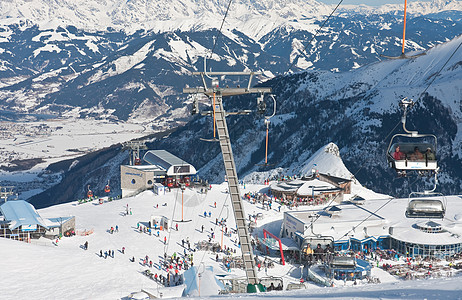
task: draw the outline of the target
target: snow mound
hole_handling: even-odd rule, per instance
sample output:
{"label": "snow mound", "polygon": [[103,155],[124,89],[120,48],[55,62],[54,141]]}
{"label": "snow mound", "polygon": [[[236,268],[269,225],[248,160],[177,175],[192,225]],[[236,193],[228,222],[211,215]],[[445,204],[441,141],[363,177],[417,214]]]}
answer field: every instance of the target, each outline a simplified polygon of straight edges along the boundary
{"label": "snow mound", "polygon": [[340,156],[339,149],[337,145],[332,142],[322,147],[309,158],[305,162],[301,162],[298,167],[292,168],[292,174],[299,174],[303,176],[310,176],[314,170],[320,173],[338,177],[348,179],[353,179],[354,175],[346,168]]}

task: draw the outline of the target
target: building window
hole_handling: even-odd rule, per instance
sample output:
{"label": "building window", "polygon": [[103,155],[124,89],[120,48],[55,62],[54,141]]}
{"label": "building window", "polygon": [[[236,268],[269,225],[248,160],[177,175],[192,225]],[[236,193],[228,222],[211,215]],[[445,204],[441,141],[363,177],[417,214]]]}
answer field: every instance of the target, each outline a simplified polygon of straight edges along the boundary
{"label": "building window", "polygon": [[136,182],[135,179],[132,179],[131,182],[133,184],[137,183]]}

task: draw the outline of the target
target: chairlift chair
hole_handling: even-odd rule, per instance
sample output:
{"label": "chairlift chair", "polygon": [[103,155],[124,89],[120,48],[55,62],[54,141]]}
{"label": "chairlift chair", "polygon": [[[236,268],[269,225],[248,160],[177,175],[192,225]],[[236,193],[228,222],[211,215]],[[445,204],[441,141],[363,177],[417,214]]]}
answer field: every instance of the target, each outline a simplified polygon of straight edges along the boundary
{"label": "chairlift chair", "polygon": [[446,211],[446,202],[445,197],[442,193],[428,192],[421,193],[419,192],[412,192],[409,196],[408,201],[408,205],[405,214],[407,218],[416,218],[443,219]]}
{"label": "chairlift chair", "polygon": [[[270,119],[275,115],[276,111],[276,100],[274,96],[275,95],[269,94],[272,99],[274,104],[273,107],[273,111],[272,115],[268,116],[265,116],[266,133],[265,154],[265,163],[263,164],[257,164],[258,166],[262,166],[266,167],[268,166],[272,166],[275,164],[269,164],[268,161],[268,149],[269,133],[269,129]],[[266,109],[266,104],[264,104],[263,99],[263,95],[261,95],[261,96],[257,101],[257,107],[260,113],[262,108],[264,114],[264,109]]]}
{"label": "chairlift chair", "polygon": [[407,4],[407,0],[405,0],[404,4],[404,8],[403,27],[402,46],[402,51],[401,55],[397,56],[393,56],[381,55],[383,57],[390,59],[412,59],[421,56],[425,55],[425,52],[418,54],[413,55],[409,55],[405,54],[405,42],[406,24],[406,20]]}
{"label": "chairlift chair", "polygon": [[407,171],[418,171],[420,172],[429,171],[437,173],[438,169],[438,165],[436,157],[437,145],[437,139],[435,135],[431,134],[420,134],[416,131],[411,131],[406,128],[406,120],[408,108],[412,107],[415,103],[411,100],[404,99],[400,101],[400,105],[404,110],[402,118],[403,129],[406,133],[395,134],[390,141],[387,151],[387,159],[390,166],[400,174],[405,175]]}

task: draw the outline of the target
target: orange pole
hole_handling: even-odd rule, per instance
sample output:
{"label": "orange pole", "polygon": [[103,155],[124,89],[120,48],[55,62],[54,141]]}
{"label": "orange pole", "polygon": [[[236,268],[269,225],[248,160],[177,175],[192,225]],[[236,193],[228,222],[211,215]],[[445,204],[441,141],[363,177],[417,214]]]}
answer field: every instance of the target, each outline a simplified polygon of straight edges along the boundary
{"label": "orange pole", "polygon": [[266,143],[265,158],[265,164],[267,164],[267,160],[268,148],[268,137],[269,127],[267,124],[266,133]]}
{"label": "orange pole", "polygon": [[215,116],[215,91],[213,94],[213,138],[217,137],[216,136],[216,131]]}
{"label": "orange pole", "polygon": [[406,18],[407,4],[407,0],[405,0],[404,11],[404,17],[403,28],[403,32],[402,49],[402,54],[404,54],[405,50],[405,39],[406,23]]}

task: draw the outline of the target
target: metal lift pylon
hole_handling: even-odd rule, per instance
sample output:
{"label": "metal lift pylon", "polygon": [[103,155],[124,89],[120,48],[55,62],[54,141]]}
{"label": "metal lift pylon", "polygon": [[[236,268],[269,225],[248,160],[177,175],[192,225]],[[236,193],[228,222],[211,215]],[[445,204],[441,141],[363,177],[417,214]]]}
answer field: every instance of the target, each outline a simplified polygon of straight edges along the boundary
{"label": "metal lift pylon", "polygon": [[[226,119],[226,113],[223,107],[223,97],[230,96],[254,93],[271,93],[271,88],[264,87],[258,88],[251,88],[252,77],[261,73],[249,72],[193,72],[193,75],[199,75],[202,77],[203,87],[195,88],[184,88],[182,92],[190,94],[203,93],[210,97],[215,95],[216,99],[214,110],[215,110],[215,121],[224,163],[225,171],[228,180],[229,190],[237,228],[238,234],[246,275],[248,281],[247,292],[254,292],[263,291],[263,286],[259,283],[255,266],[255,262],[248,228],[245,223],[246,219],[240,192],[238,178],[232,151]],[[250,76],[247,88],[220,88],[218,82],[218,78],[211,78],[210,76],[231,76],[229,75],[246,76]],[[212,79],[212,87],[208,88],[204,77]]]}

